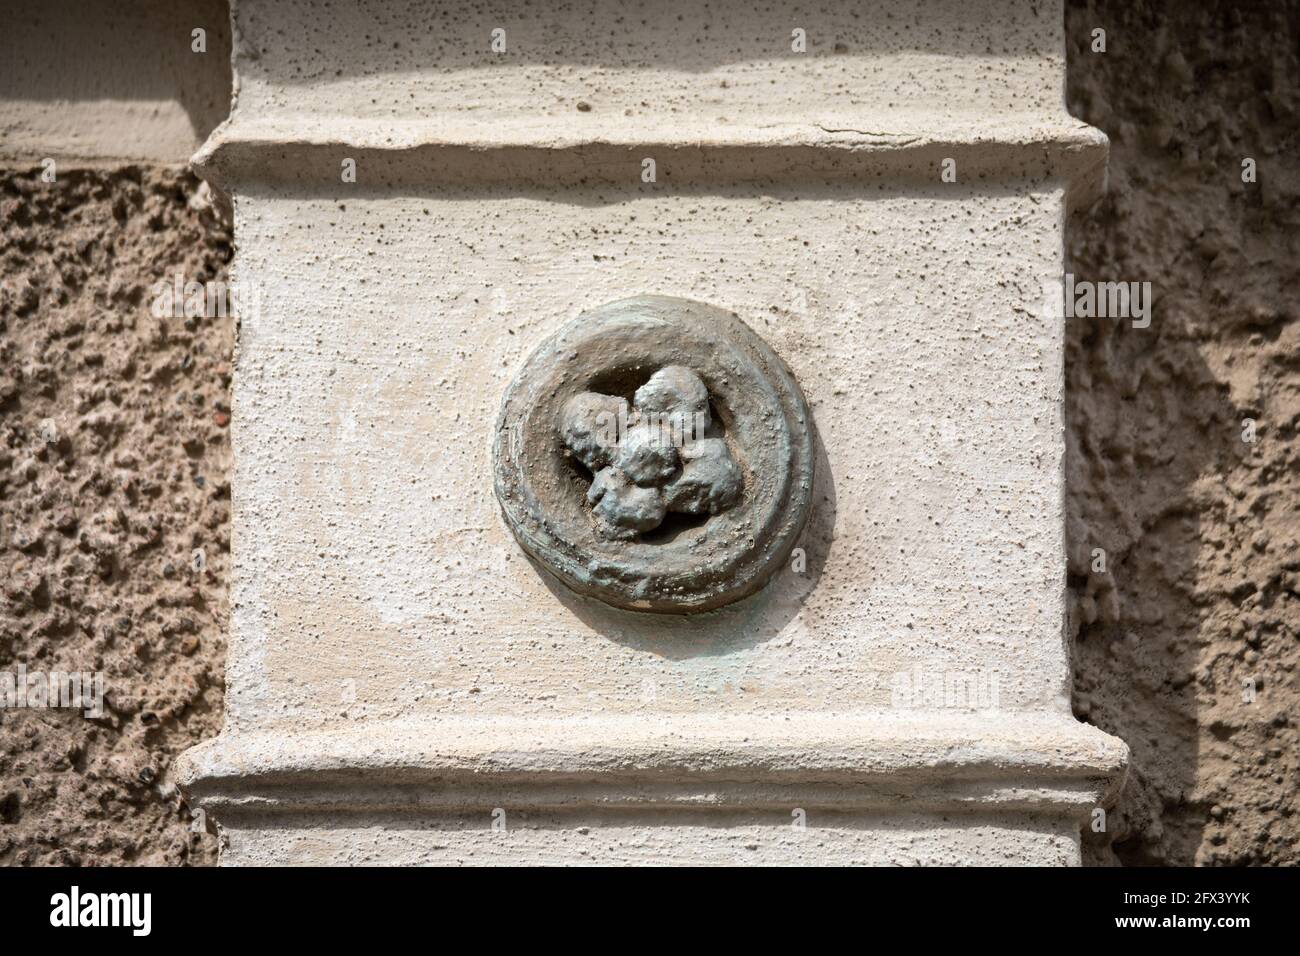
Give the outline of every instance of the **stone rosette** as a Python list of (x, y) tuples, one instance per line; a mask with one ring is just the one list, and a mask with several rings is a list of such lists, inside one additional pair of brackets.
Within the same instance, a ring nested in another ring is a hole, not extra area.
[[(531, 559), (574, 591), (629, 610), (678, 613), (714, 609), (755, 593), (785, 561), (805, 523), (811, 500), (814, 464), (811, 419), (802, 393), (782, 360), (737, 315), (707, 304), (660, 296), (640, 296), (607, 304), (580, 315), (540, 345), (528, 358), (505, 394), (493, 448), (496, 491), (508, 526)], [(648, 429), (667, 420), (682, 428), (671, 442)]]
[(587, 495), (595, 513), (597, 530), (605, 538), (629, 540), (659, 528), (669, 515), (715, 515), (739, 503), (744, 479), (724, 439), (714, 434), (708, 390), (699, 376), (685, 366), (665, 366), (635, 392), (631, 406), (621, 397), (582, 391), (567, 402), (561, 414), (560, 434), (570, 454), (593, 476)]

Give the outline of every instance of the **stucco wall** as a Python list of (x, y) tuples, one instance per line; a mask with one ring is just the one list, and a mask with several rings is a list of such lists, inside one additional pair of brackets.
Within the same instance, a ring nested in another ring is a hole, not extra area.
[[(1174, 16), (1163, 3), (1103, 3), (1069, 9), (1071, 111), (1106, 131), (1111, 138), (1110, 191), (1098, 207), (1074, 218), (1066, 232), (1074, 271), (1081, 279), (1151, 280), (1156, 295), (1152, 325), (1144, 330), (1102, 319), (1067, 326), (1067, 392), (1070, 573), (1076, 600), (1075, 711), (1130, 744), (1133, 754), (1128, 782), (1108, 834), (1089, 837), (1098, 860), (1123, 863), (1292, 864), (1300, 862), (1298, 810), (1297, 666), (1300, 662), (1300, 335), (1295, 291), (1300, 273), (1300, 121), (1300, 4), (1180, 4)], [(1099, 24), (1107, 28), (1107, 53), (1090, 52), (1090, 31)], [(1109, 574), (1091, 573), (1091, 549), (1108, 551)], [(1258, 183), (1241, 182), (1242, 158), (1257, 160)], [(1257, 420), (1257, 442), (1242, 442), (1243, 418)], [(1242, 701), (1247, 679), (1255, 680), (1255, 703)]]
[[(0, 670), (105, 672), (104, 717), (87, 720), (78, 709), (0, 709), (0, 864), (211, 863), (216, 837), (191, 831), (192, 823), (167, 775), (171, 756), (220, 729), (225, 651), (229, 501), (228, 409), (233, 319), (154, 319), (150, 309), (153, 282), (176, 275), (219, 279), (231, 254), (229, 235), (197, 199), (195, 179), (176, 169), (120, 167), (111, 170), (64, 171), (53, 185), (31, 171), (0, 175), (0, 225), (5, 235), (0, 292), (0, 578), (4, 588), (0, 627)], [(203, 549), (203, 570), (195, 570), (194, 550)]]
[(152, 163), (184, 162), (229, 111), (231, 83), (228, 4), (223, 0), (42, 0), (38, 3), (6, 3), (0, 35), (0, 161), (11, 162), (47, 157), (86, 164), (128, 160)]

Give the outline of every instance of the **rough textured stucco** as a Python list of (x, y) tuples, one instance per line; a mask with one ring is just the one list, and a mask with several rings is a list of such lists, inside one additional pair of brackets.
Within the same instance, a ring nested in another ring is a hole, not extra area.
[[(229, 237), (196, 197), (197, 183), (188, 173), (125, 167), (112, 172), (64, 171), (55, 184), (42, 182), (38, 171), (0, 175), (0, 272), (0, 598), (0, 671), (105, 671), (105, 716), (95, 720), (69, 709), (0, 709), (0, 864), (210, 863), (215, 857), (215, 836), (190, 832), (191, 820), (167, 774), (171, 757), (219, 729), (225, 652), (229, 500), (228, 398), (233, 319), (152, 318), (152, 283), (178, 273), (201, 280), (222, 278), (230, 252)], [(205, 570), (193, 571), (193, 549), (204, 549)]]
[[(1141, 331), (1106, 321), (1073, 321), (1067, 335), (1071, 579), (1076, 600), (1076, 712), (1128, 742), (1134, 751), (1129, 779), (1105, 842), (1089, 835), (1098, 860), (1129, 863), (1296, 864), (1300, 859), (1297, 669), (1300, 657), (1300, 331), (1296, 291), (1300, 284), (1300, 4), (1179, 4), (1177, 17), (1155, 3), (1076, 5), (1070, 8), (1070, 101), (1074, 112), (1112, 137), (1109, 196), (1070, 226), (1071, 266), (1081, 279), (1150, 280), (1156, 296), (1152, 327)], [(1092, 55), (1086, 44), (1095, 24), (1108, 28), (1108, 52)], [(1108, 550), (1109, 575), (1090, 573), (1092, 547)], [(1257, 159), (1258, 184), (1241, 183), (1241, 159)], [(1241, 442), (1243, 418), (1259, 422), (1256, 444)], [(1257, 700), (1242, 703), (1242, 680), (1256, 680)]]

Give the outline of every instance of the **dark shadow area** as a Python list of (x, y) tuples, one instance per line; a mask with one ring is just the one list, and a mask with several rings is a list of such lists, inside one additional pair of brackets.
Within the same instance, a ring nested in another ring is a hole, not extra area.
[[(1134, 865), (1274, 865), (1297, 862), (1294, 689), (1300, 604), (1291, 576), (1300, 565), (1296, 414), (1300, 383), (1300, 325), (1296, 311), (1300, 169), (1296, 161), (1300, 5), (1285, 2), (1267, 9), (1227, 1), (1181, 7), (1105, 1), (1068, 7), (1070, 110), (1112, 137), (1108, 196), (1069, 222), (1067, 267), (1080, 281), (1150, 281), (1155, 302), (1148, 329), (1108, 319), (1067, 320), (1067, 493), (1076, 713), (1133, 748), (1128, 780), (1102, 834), (1084, 830), (1085, 861)], [(1106, 53), (1092, 51), (1092, 30), (1107, 30)], [(1256, 180), (1243, 178), (1243, 157), (1258, 161)], [(1098, 572), (1095, 548), (1105, 550), (1106, 569)]]
[[(187, 115), (198, 143), (229, 115), (232, 89), (230, 23), (226, 0), (45, 0), (6, 9), (0, 34), (0, 100), (24, 100), (53, 103), (64, 101), (178, 101)], [(205, 30), (205, 52), (194, 52), (193, 30)]]

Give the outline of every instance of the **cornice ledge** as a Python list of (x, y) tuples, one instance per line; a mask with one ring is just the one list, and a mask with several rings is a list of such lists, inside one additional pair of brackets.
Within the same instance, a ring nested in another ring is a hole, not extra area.
[[(350, 190), (419, 191), (490, 186), (555, 190), (570, 185), (607, 186), (629, 190), (706, 188), (743, 183), (807, 184), (848, 182), (902, 188), (939, 185), (942, 162), (954, 159), (960, 184), (989, 185), (1059, 181), (1066, 185), (1072, 205), (1091, 202), (1104, 188), (1109, 141), (1101, 131), (1071, 118), (1018, 115), (983, 122), (939, 123), (912, 131), (873, 130), (867, 122), (856, 126), (786, 123), (757, 126), (623, 126), (602, 133), (560, 132), (533, 124), (488, 124), (471, 132), (434, 122), (384, 123), (342, 118), (311, 127), (272, 119), (230, 121), (218, 128), (190, 161), (198, 174), (226, 192), (262, 185), (322, 195), (340, 190), (340, 162), (350, 157), (361, 172)], [(640, 178), (642, 160), (648, 156), (659, 164), (660, 183), (646, 186)]]
[(362, 723), (345, 728), (225, 734), (181, 755), (174, 769), (179, 783), (195, 804), (219, 814), (282, 812), (458, 812), (486, 804), (538, 810), (671, 808), (681, 810), (808, 808), (893, 812), (991, 810), (1078, 816), (1111, 798), (1122, 782), (1129, 752), (1123, 743), (1066, 715), (1003, 712), (966, 714), (911, 712), (905, 715), (867, 713), (829, 714), (516, 719), (451, 719)]

